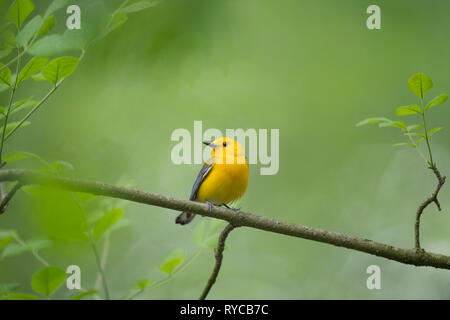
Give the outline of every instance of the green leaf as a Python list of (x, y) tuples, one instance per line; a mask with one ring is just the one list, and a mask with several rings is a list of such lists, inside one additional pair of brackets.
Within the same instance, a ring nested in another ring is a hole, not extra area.
[(37, 238), (33, 238), (26, 241), (26, 244), (30, 251), (31, 250), (37, 252), (43, 249), (53, 246), (53, 241), (52, 241), (48, 239)]
[(425, 106), (424, 111), (432, 107), (443, 103), (448, 100), (448, 96), (445, 94), (441, 94), (441, 95), (436, 97), (433, 99)]
[(441, 130), (442, 129), (444, 128), (442, 127), (437, 127), (432, 129), (428, 132), (427, 137), (429, 137), (435, 133)]
[(71, 300), (81, 300), (85, 297), (98, 294), (98, 290), (93, 290), (95, 289), (84, 292), (71, 296)]
[(60, 80), (69, 76), (73, 73), (78, 65), (79, 60), (74, 57), (61, 57), (51, 60), (42, 70), (42, 74), (45, 79), (56, 85)]
[(40, 300), (39, 297), (36, 296), (31, 294), (23, 293), (10, 293), (7, 295), (7, 299), (10, 300)]
[(1, 63), (0, 64), (0, 68), (2, 68), (0, 71), (0, 82), (8, 86), (9, 88), (11, 85), (11, 69), (10, 71), (9, 67), (5, 67), (5, 65)]
[(121, 27), (128, 19), (128, 18), (127, 14), (123, 13), (117, 13), (113, 18), (111, 23), (108, 27), (105, 32), (100, 35), (100, 38), (104, 37), (108, 34)]
[(403, 122), (397, 121), (393, 121), (391, 122), (383, 122), (379, 124), (379, 127), (396, 127), (401, 129), (405, 131), (407, 130), (406, 124)]
[(42, 17), (39, 15), (37, 15), (26, 24), (18, 33), (16, 37), (16, 43), (20, 45), (22, 47), (27, 48), (28, 44), (31, 39), (39, 30), (42, 24)]
[(154, 6), (158, 4), (158, 1), (139, 1), (121, 9), (117, 12), (126, 13), (131, 13), (140, 11)]
[(104, 214), (102, 218), (95, 224), (93, 232), (95, 239), (99, 239), (105, 231), (106, 231), (122, 218), (123, 214), (123, 209), (119, 208), (116, 208), (111, 210)]
[(396, 115), (399, 116), (415, 114), (419, 114), (421, 113), (421, 109), (419, 105), (415, 104), (417, 105), (413, 105), (398, 107), (396, 110)]
[(46, 163), (46, 161), (38, 156), (32, 153), (20, 151), (13, 151), (3, 156), (3, 160), (8, 163), (11, 163), (19, 161), (24, 159), (33, 158)]
[(51, 162), (51, 166), (55, 171), (59, 172), (65, 170), (73, 170), (75, 169), (73, 165), (70, 163), (62, 160), (58, 160), (52, 163)]
[(166, 257), (159, 266), (160, 270), (168, 274), (171, 274), (176, 267), (185, 259), (185, 251), (182, 249), (175, 249), (166, 256)]
[(377, 123), (386, 121), (391, 122), (391, 120), (383, 117), (377, 117), (373, 118), (368, 118), (357, 123), (356, 126), (358, 127), (364, 125), (373, 123)]
[(407, 146), (412, 144), (410, 143), (400, 142), (402, 143), (396, 143), (392, 145), (394, 146)]
[(7, 19), (13, 23), (19, 29), (28, 16), (29, 16), (34, 9), (34, 5), (32, 1), (30, 0), (15, 0), (15, 1), (10, 8), (7, 14)]
[(9, 87), (9, 86), (3, 83), (0, 83), (0, 93), (8, 89)]
[(20, 245), (16, 243), (10, 243), (4, 247), (3, 250), (1, 257), (1, 259), (5, 259), (5, 258), (17, 256), (27, 252), (28, 250), (27, 248)]
[(49, 266), (40, 270), (33, 275), (31, 282), (32, 289), (36, 292), (43, 295), (47, 297), (51, 296), (64, 282), (66, 278), (66, 274), (64, 270), (54, 266)]
[[(8, 125), (6, 127), (6, 132), (8, 132), (12, 130), (17, 126), (18, 126), (20, 122), (10, 122), (12, 123), (8, 123)], [(31, 122), (30, 121), (26, 121), (21, 124), (20, 123), (20, 128), (25, 127), (31, 124)], [(4, 133), (3, 132), (3, 126), (0, 130), (0, 134)]]
[(5, 284), (0, 284), (0, 293), (5, 294), (6, 294), (17, 289), (21, 287), (21, 284), (19, 283), (7, 283)]
[(410, 136), (420, 136), (422, 137), (426, 136), (422, 133), (414, 132), (407, 132), (409, 133), (405, 133), (405, 135)]
[(195, 243), (201, 246), (203, 243), (207, 234), (207, 225), (205, 220), (201, 220), (203, 221), (200, 221), (194, 230), (193, 235), (193, 239)]
[(52, 30), (55, 25), (55, 17), (53, 16), (49, 16), (44, 22), (41, 26), (37, 34), (38, 36), (42, 36), (47, 34), (48, 32)]
[(416, 143), (418, 147), (420, 144), (424, 139), (425, 138), (420, 138)]
[(27, 79), (37, 73), (44, 67), (48, 60), (48, 58), (40, 57), (33, 57), (23, 68), (20, 72), (18, 78), (18, 83)]
[(407, 131), (416, 130), (420, 130), (424, 128), (420, 125), (409, 125), (411, 126), (407, 126)]
[(14, 240), (14, 236), (11, 234), (1, 235), (0, 233), (0, 249), (1, 249), (7, 245), (13, 242)]
[(146, 279), (144, 280), (139, 281), (133, 285), (133, 289), (134, 288), (138, 290), (145, 290), (145, 289), (151, 282), (152, 281)]
[(422, 99), (424, 98), (424, 96), (428, 90), (432, 88), (433, 84), (431, 78), (427, 75), (423, 73), (418, 73), (414, 75), (408, 80), (408, 86), (411, 92), (413, 93)]

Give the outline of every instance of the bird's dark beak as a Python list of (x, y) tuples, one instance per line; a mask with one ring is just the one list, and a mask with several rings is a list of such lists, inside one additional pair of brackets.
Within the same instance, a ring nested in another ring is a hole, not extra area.
[(216, 148), (218, 146), (216, 145), (215, 144), (211, 142), (203, 141), (203, 145), (204, 144), (212, 148)]

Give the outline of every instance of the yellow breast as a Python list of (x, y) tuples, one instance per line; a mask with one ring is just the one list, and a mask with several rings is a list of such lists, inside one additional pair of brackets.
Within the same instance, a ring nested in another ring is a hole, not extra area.
[(215, 163), (207, 176), (200, 186), (198, 193), (198, 201), (203, 202), (208, 201), (217, 205), (226, 204), (241, 198), (245, 193), (248, 183), (249, 171), (246, 159), (240, 159), (244, 161), (237, 161), (232, 164), (227, 164), (225, 163), (221, 164)]

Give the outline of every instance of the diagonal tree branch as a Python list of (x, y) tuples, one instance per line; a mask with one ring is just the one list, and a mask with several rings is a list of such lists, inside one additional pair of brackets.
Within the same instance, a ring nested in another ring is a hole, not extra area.
[(434, 192), (425, 200), (421, 204), (418, 209), (416, 214), (415, 225), (415, 250), (420, 251), (422, 250), (420, 244), (420, 220), (424, 210), (429, 205), (434, 202), (436, 205), (439, 211), (441, 211), (441, 206), (438, 197), (437, 199), (440, 190), (446, 181), (446, 177), (441, 175), (440, 171), (437, 169), (436, 164), (429, 168), (432, 170), (438, 180), (438, 184)]
[(219, 237), (217, 250), (216, 248), (215, 253), (216, 262), (212, 273), (199, 299), (200, 300), (205, 300), (210, 290), (214, 284), (216, 280), (222, 264), (223, 256), (223, 252), (225, 248), (225, 242), (229, 234), (234, 228), (233, 224), (228, 224), (221, 233)]
[(405, 264), (417, 266), (427, 266), (450, 270), (450, 256), (411, 249), (400, 248), (366, 239), (345, 234), (281, 221), (244, 212), (237, 213), (233, 210), (214, 206), (211, 210), (206, 204), (186, 200), (182, 200), (163, 195), (109, 184), (101, 182), (90, 181), (61, 177), (30, 170), (18, 169), (0, 170), (0, 182), (7, 181), (15, 181), (20, 182), (24, 185), (38, 185), (67, 190), (123, 199), (135, 202), (181, 211), (185, 211), (204, 216), (208, 216), (227, 221), (235, 227), (243, 226), (315, 241), (355, 250), (396, 261)]

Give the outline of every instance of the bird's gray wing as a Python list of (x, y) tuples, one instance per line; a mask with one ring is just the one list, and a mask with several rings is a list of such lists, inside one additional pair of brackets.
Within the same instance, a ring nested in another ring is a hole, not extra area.
[(214, 164), (215, 163), (205, 163), (201, 170), (200, 171), (194, 183), (189, 200), (193, 201), (197, 200), (197, 194), (201, 184), (207, 176), (211, 170)]

